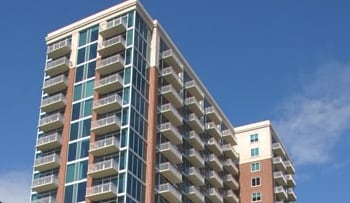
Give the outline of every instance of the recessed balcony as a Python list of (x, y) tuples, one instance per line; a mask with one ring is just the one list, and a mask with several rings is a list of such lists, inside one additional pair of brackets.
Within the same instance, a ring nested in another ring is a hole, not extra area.
[(168, 65), (173, 67), (176, 72), (181, 72), (183, 68), (183, 67), (180, 61), (172, 49), (168, 49), (170, 50), (166, 50), (161, 53), (161, 59)]
[(59, 128), (63, 126), (64, 124), (64, 119), (62, 114), (58, 112), (59, 113), (50, 114), (52, 115), (47, 115), (41, 118), (39, 122), (39, 128), (40, 130), (45, 132), (54, 130)]
[(280, 157), (274, 157), (272, 161), (274, 166), (280, 171), (285, 171), (286, 167), (282, 158)]
[(209, 119), (217, 124), (219, 124), (223, 121), (222, 120), (215, 108), (213, 106), (209, 106), (211, 107), (207, 107), (205, 110), (205, 113)]
[(187, 140), (189, 144), (197, 150), (200, 151), (204, 150), (204, 143), (199, 135), (194, 131), (190, 131), (188, 135), (188, 136)]
[(46, 171), (51, 169), (58, 168), (60, 164), (60, 160), (59, 155), (55, 154), (51, 154), (49, 155), (48, 155), (36, 158), (34, 165), (34, 169), (40, 171)]
[(114, 153), (119, 151), (120, 144), (119, 143), (118, 139), (115, 137), (110, 137), (99, 140), (98, 140), (90, 144), (90, 148), (89, 152), (95, 156), (100, 156), (109, 154)]
[(122, 51), (125, 50), (125, 42), (124, 38), (120, 35), (115, 37), (114, 37), (107, 40), (104, 40), (100, 46), (98, 47), (98, 51), (101, 56), (109, 56), (111, 55)]
[(182, 136), (178, 130), (172, 123), (168, 122), (160, 125), (160, 132), (172, 143), (178, 145), (176, 144), (181, 144), (183, 142), (182, 137)]
[(176, 147), (176, 146), (169, 142), (164, 142), (166, 143), (161, 143), (159, 146), (159, 152), (167, 158), (171, 163), (176, 164), (182, 163), (182, 155)]
[(194, 149), (190, 149), (186, 152), (187, 158), (192, 165), (198, 168), (200, 168), (204, 167), (204, 160), (200, 153), (196, 150)]
[(225, 159), (227, 160), (223, 161), (223, 166), (225, 170), (233, 175), (237, 175), (238, 173), (238, 168), (234, 162), (230, 159)]
[(223, 197), (218, 191), (216, 188), (210, 188), (208, 191), (207, 197), (209, 198), (212, 203), (222, 203), (223, 201)]
[(62, 56), (64, 56), (70, 53), (71, 49), (71, 39), (64, 39), (66, 40), (59, 41), (55, 43), (48, 45), (47, 50), (47, 54), (49, 57), (50, 58), (58, 58)]
[(199, 133), (199, 134), (204, 132), (204, 126), (203, 124), (199, 119), (196, 114), (192, 113), (188, 115), (188, 117), (187, 122), (190, 127), (198, 133)]
[(114, 74), (100, 79), (95, 82), (95, 91), (99, 93), (100, 94), (105, 94), (109, 92), (115, 91), (121, 89), (123, 86), (123, 81), (122, 77), (118, 74)]
[(122, 18), (118, 18), (102, 23), (101, 24), (99, 30), (100, 35), (104, 38), (109, 38), (113, 36), (115, 36), (122, 33), (126, 31), (126, 22), (123, 21)]
[(192, 183), (197, 186), (201, 186), (205, 184), (205, 181), (203, 176), (198, 169), (199, 168), (193, 167), (191, 167), (187, 169), (187, 173), (186, 174), (188, 179), (191, 180)]
[(182, 117), (176, 108), (175, 109), (171, 103), (167, 103), (169, 104), (165, 104), (160, 107), (160, 113), (170, 121), (173, 125), (177, 126), (182, 125)]
[(180, 90), (182, 88), (183, 84), (183, 82), (178, 75), (170, 65), (169, 67), (164, 68), (161, 72), (161, 76), (170, 84), (177, 90)]
[(60, 92), (66, 89), (67, 89), (67, 79), (65, 75), (60, 75), (53, 78), (47, 79), (49, 80), (44, 81), (43, 87), (43, 91), (48, 94), (52, 94), (58, 92)]
[(41, 199), (32, 200), (31, 203), (56, 203), (56, 197), (52, 196), (46, 196), (48, 197), (39, 198)]
[(272, 143), (272, 149), (274, 153), (278, 156), (282, 156), (281, 157), (285, 156), (285, 152), (282, 145), (280, 145), (282, 144), (278, 142), (276, 143)]
[(108, 176), (116, 175), (118, 172), (118, 164), (115, 160), (111, 159), (107, 160), (99, 162), (89, 165), (88, 170), (88, 175), (94, 178), (100, 178)]
[(190, 80), (192, 81), (187, 81), (185, 84), (185, 90), (186, 88), (191, 95), (196, 97), (199, 100), (203, 100), (204, 96), (204, 94), (197, 84), (195, 80)]
[(224, 140), (228, 143), (232, 145), (237, 145), (237, 139), (236, 137), (230, 129), (227, 129), (222, 131), (222, 136)]
[(289, 160), (285, 161), (284, 162), (284, 163), (286, 167), (287, 172), (291, 174), (294, 174), (295, 173), (295, 169), (291, 161)]
[(31, 187), (33, 191), (39, 192), (43, 192), (52, 190), (57, 188), (58, 186), (57, 176), (55, 175), (49, 175), (47, 176), (42, 177), (38, 178), (35, 178), (32, 183), (32, 187)]
[(62, 57), (48, 62), (45, 68), (45, 73), (51, 77), (62, 74), (68, 71), (70, 67), (70, 62), (68, 58), (66, 57)]
[(168, 179), (171, 183), (176, 184), (182, 182), (182, 174), (178, 171), (177, 167), (170, 163), (170, 162), (167, 162), (159, 164), (158, 169), (159, 169), (159, 173), (161, 174)]
[(215, 138), (210, 138), (209, 140), (208, 138), (207, 145), (208, 149), (213, 153), (219, 156), (222, 155), (223, 152), (221, 146)]
[(238, 154), (231, 144), (225, 144), (227, 145), (223, 145), (222, 148), (223, 152), (225, 156), (230, 158), (233, 159), (238, 159), (239, 155)]
[(170, 183), (166, 183), (158, 186), (158, 194), (159, 194), (164, 198), (170, 202), (173, 203), (182, 203), (182, 196), (180, 192), (176, 189)]
[(210, 154), (207, 158), (207, 162), (208, 164), (213, 170), (218, 171), (222, 171), (223, 169), (223, 167), (220, 161), (215, 154)]
[(66, 100), (65, 96), (61, 93), (54, 95), (46, 98), (42, 100), (41, 105), (42, 112), (43, 111), (47, 113), (61, 109), (65, 107), (66, 105)]
[(117, 94), (113, 94), (106, 97), (101, 98), (95, 101), (94, 100), (93, 109), (94, 111), (99, 114), (103, 114), (121, 109), (122, 105), (122, 101), (121, 97)]
[(289, 199), (288, 198), (287, 194), (284, 188), (282, 187), (284, 186), (276, 186), (278, 187), (274, 187), (274, 192), (278, 199), (283, 200)]
[(87, 188), (86, 193), (86, 198), (87, 198), (92, 201), (99, 201), (103, 200), (117, 197), (117, 189), (116, 185), (110, 182), (108, 183), (106, 183), (97, 185)]
[(117, 54), (97, 61), (96, 66), (96, 71), (102, 76), (110, 74), (114, 72), (122, 70), (124, 67), (124, 61), (123, 57), (119, 54)]
[(217, 139), (221, 139), (221, 131), (217, 125), (213, 122), (209, 122), (211, 123), (207, 123), (206, 126), (206, 130), (207, 130), (209, 134)]
[(297, 199), (296, 195), (293, 188), (289, 188), (287, 189), (288, 199), (290, 201), (296, 201)]
[(211, 170), (213, 171), (209, 171), (209, 173), (207, 175), (207, 179), (211, 184), (212, 185), (216, 188), (222, 188), (223, 186), (223, 181), (221, 177), (216, 173), (218, 172)]
[(162, 86), (160, 92), (161, 90), (161, 95), (166, 98), (169, 102), (173, 104), (175, 108), (178, 108), (183, 106), (183, 100), (179, 93), (174, 89), (172, 85), (165, 85), (167, 86)]
[(224, 184), (230, 188), (230, 189), (234, 190), (238, 190), (239, 186), (239, 184), (235, 178), (231, 174), (227, 174), (229, 175), (225, 175), (223, 178), (224, 180)]
[(273, 173), (273, 177), (275, 181), (276, 181), (278, 185), (283, 186), (285, 186), (287, 183), (286, 179), (283, 173), (284, 172), (278, 171), (277, 171)]
[(57, 132), (54, 132), (38, 138), (36, 144), (37, 149), (43, 151), (45, 151), (60, 147), (61, 145), (61, 134)]
[(199, 116), (203, 116), (204, 114), (204, 110), (200, 103), (199, 102), (195, 97), (188, 97), (190, 98), (186, 98), (185, 103), (185, 104), (191, 111), (192, 112), (198, 115)]
[(284, 176), (286, 177), (285, 178), (287, 182), (288, 187), (295, 187), (296, 185), (296, 183), (292, 174), (288, 174)]
[(204, 196), (200, 190), (199, 190), (194, 186), (189, 186), (187, 189), (186, 196), (194, 203), (199, 203), (204, 202)]
[(233, 203), (239, 203), (239, 199), (235, 193), (231, 190), (226, 190), (224, 196), (224, 200), (225, 198), (226, 202)]
[(91, 127), (91, 131), (97, 135), (109, 133), (120, 129), (121, 123), (119, 119), (116, 115), (111, 115), (113, 116), (110, 116), (93, 121), (92, 120)]

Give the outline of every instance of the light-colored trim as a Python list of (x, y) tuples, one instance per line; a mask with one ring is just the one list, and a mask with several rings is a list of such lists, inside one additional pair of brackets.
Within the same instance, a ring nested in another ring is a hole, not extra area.
[[(259, 161), (253, 161), (255, 162), (251, 162), (249, 166), (250, 166), (250, 173), (253, 173), (261, 171), (261, 162)], [(259, 170), (255, 170), (254, 172), (252, 169), (252, 164), (256, 164), (254, 163), (259, 163)]]
[[(261, 202), (263, 198), (262, 197), (262, 192), (260, 191), (253, 191), (251, 194), (251, 202), (255, 202), (253, 203), (257, 202)], [(254, 192), (255, 193), (260, 193), (260, 200), (254, 201), (252, 200)]]

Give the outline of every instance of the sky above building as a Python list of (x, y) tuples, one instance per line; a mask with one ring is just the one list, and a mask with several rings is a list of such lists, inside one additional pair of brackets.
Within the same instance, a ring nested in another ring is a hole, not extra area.
[[(295, 164), (297, 185), (296, 190), (299, 203), (311, 203), (348, 202), (347, 182), (350, 178), (348, 171), (350, 164), (350, 158), (347, 154), (350, 143), (350, 25), (350, 1), (294, 1), (290, 0), (244, 1), (190, 1), (186, 0), (170, 1), (145, 1), (141, 1), (152, 17), (157, 18), (221, 107), (234, 126), (270, 119), (289, 152)], [(0, 123), (2, 131), (2, 138), (0, 150), (0, 200), (9, 203), (29, 202), (32, 167), (37, 126), (46, 47), (44, 39), (47, 33), (121, 2), (102, 0), (97, 1), (69, 0), (53, 1), (35, 0), (37, 1), (4, 1), (0, 7), (1, 37), (1, 67), (2, 73), (0, 82), (2, 94)]]

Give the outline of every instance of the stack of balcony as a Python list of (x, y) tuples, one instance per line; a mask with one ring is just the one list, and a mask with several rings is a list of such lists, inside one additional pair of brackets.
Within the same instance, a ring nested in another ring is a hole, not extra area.
[(42, 137), (38, 138), (36, 144), (37, 149), (42, 151), (46, 151), (52, 149), (57, 148), (61, 146), (61, 134), (57, 132), (55, 132), (53, 133), (47, 134)]
[(239, 199), (235, 193), (231, 190), (226, 190), (224, 195), (224, 199), (228, 202), (233, 203), (239, 203)]
[(215, 154), (210, 154), (207, 158), (207, 160), (206, 160), (208, 164), (213, 170), (218, 171), (222, 171), (223, 169), (223, 167), (220, 161)]
[(57, 188), (58, 187), (58, 183), (57, 176), (55, 175), (50, 175), (42, 177), (38, 178), (35, 178), (32, 183), (32, 187), (31, 187), (33, 191), (39, 192), (43, 192), (52, 190)]
[(60, 92), (66, 89), (67, 89), (67, 79), (65, 75), (60, 75), (49, 79), (45, 81), (44, 82), (43, 87), (43, 91), (48, 94), (52, 94), (58, 92)]
[(230, 188), (232, 190), (238, 190), (239, 186), (239, 184), (236, 179), (235, 179), (233, 175), (229, 174), (228, 174), (223, 177), (224, 181), (224, 184)]
[(232, 159), (228, 159), (224, 161), (223, 162), (223, 166), (225, 170), (233, 175), (237, 175), (238, 173), (238, 168), (234, 162), (233, 163)]
[(183, 84), (183, 82), (178, 75), (174, 70), (173, 67), (170, 66), (165, 68), (161, 70), (161, 76), (170, 84), (177, 90), (180, 90), (182, 88)]
[(123, 69), (124, 67), (124, 61), (123, 57), (119, 54), (116, 54), (100, 60), (96, 62), (96, 71), (102, 75), (102, 76), (107, 75), (111, 73), (119, 71)]
[(203, 116), (204, 114), (204, 110), (200, 103), (199, 102), (196, 98), (197, 97), (188, 97), (190, 98), (186, 98), (185, 103), (186, 105), (191, 111), (192, 112), (199, 116)]
[(198, 133), (199, 133), (199, 134), (204, 132), (204, 126), (202, 122), (200, 121), (195, 113), (192, 113), (188, 115), (188, 117), (187, 122), (190, 127)]
[(164, 156), (172, 163), (177, 164), (182, 163), (182, 155), (177, 148), (177, 147), (170, 142), (164, 142), (166, 143), (161, 143), (159, 146), (159, 152)]
[(61, 93), (54, 95), (46, 98), (42, 100), (41, 105), (42, 112), (43, 111), (47, 113), (54, 111), (56, 111), (65, 107), (66, 105), (66, 100), (65, 96)]
[(291, 161), (289, 160), (285, 161), (284, 162), (284, 163), (286, 167), (287, 173), (292, 174), (296, 173), (295, 172), (294, 166), (293, 165)]
[(200, 172), (197, 167), (192, 167), (188, 168), (186, 173), (187, 177), (194, 185), (198, 186), (202, 186), (206, 183), (205, 182), (203, 175)]
[(282, 156), (281, 157), (285, 156), (285, 150), (284, 150), (282, 145), (280, 145), (282, 144), (278, 142), (276, 143), (272, 143), (272, 149), (274, 153), (278, 156)]
[(176, 184), (182, 182), (182, 176), (180, 172), (178, 170), (176, 166), (169, 162), (167, 162), (159, 164), (158, 169), (160, 174), (161, 174), (168, 179), (171, 183)]
[(124, 32), (125, 32), (127, 27), (125, 22), (121, 19), (123, 18), (117, 18), (112, 20), (101, 24), (100, 29), (99, 27), (99, 32), (102, 37), (106, 39), (120, 34)]
[(176, 72), (181, 72), (183, 68), (183, 67), (180, 61), (172, 49), (168, 49), (170, 50), (166, 50), (161, 53), (161, 58), (165, 63), (174, 68)]
[(189, 91), (191, 95), (196, 97), (199, 100), (203, 100), (204, 96), (204, 94), (197, 84), (195, 80), (190, 80), (192, 81), (187, 81), (185, 84), (185, 89), (187, 89), (188, 93)]
[(291, 201), (296, 201), (297, 198), (293, 188), (288, 188), (287, 190), (288, 200)]
[(36, 158), (34, 165), (34, 169), (40, 171), (46, 171), (51, 169), (58, 168), (60, 164), (59, 165), (60, 160), (59, 155), (55, 154), (52, 154), (48, 155)]
[(164, 104), (160, 107), (160, 111), (170, 122), (176, 126), (182, 125), (182, 117), (175, 107), (170, 103), (166, 104)]
[(113, 94), (106, 97), (101, 98), (95, 101), (94, 100), (93, 109), (94, 111), (99, 114), (104, 114), (110, 112), (115, 111), (121, 108), (122, 106), (122, 101), (121, 97), (117, 94)]
[(213, 106), (209, 106), (211, 107), (207, 107), (205, 110), (205, 113), (209, 119), (217, 124), (220, 124), (222, 120), (215, 108)]
[(60, 113), (59, 112), (49, 115), (47, 115), (40, 119), (39, 124), (39, 129), (45, 132), (51, 131), (59, 128), (63, 126), (64, 122), (63, 115)]
[(187, 140), (189, 144), (195, 148), (196, 150), (200, 151), (204, 150), (204, 143), (200, 136), (194, 131), (190, 131), (188, 134)]
[(221, 139), (221, 131), (217, 125), (213, 122), (208, 123), (206, 125), (206, 129), (210, 135), (216, 138), (217, 139)]
[(211, 184), (212, 185), (216, 188), (222, 188), (223, 186), (223, 181), (221, 177), (220, 177), (216, 171), (212, 170), (207, 174), (207, 179)]
[(108, 183), (100, 184), (87, 188), (86, 192), (86, 196), (89, 200), (94, 201), (99, 201), (103, 200), (117, 197), (117, 189), (116, 185), (111, 182)]
[(70, 53), (71, 49), (71, 41), (70, 39), (66, 39), (52, 44), (47, 47), (47, 55), (51, 58), (58, 58), (62, 56), (64, 56)]
[(123, 78), (117, 73), (112, 75), (99, 79), (101, 80), (96, 80), (94, 90), (100, 94), (104, 94), (121, 89), (123, 86)]
[(170, 202), (175, 203), (181, 203), (182, 201), (182, 196), (180, 192), (176, 189), (175, 190), (174, 186), (169, 183), (165, 183), (158, 186), (158, 193), (164, 198)]
[(276, 182), (279, 184), (277, 185), (284, 186), (288, 183), (287, 182), (283, 173), (284, 172), (279, 171), (277, 171), (273, 173), (273, 177)]
[(288, 187), (295, 187), (296, 185), (296, 183), (292, 174), (288, 174), (284, 176), (286, 177), (285, 178), (287, 182)]
[(213, 138), (208, 139), (207, 143), (207, 147), (210, 151), (218, 156), (219, 156), (223, 154), (223, 149), (221, 147), (221, 143), (220, 145), (216, 139), (212, 137)]
[(274, 166), (280, 171), (285, 171), (286, 169), (286, 167), (282, 158), (280, 157), (273, 157), (273, 160), (272, 161)]
[(232, 130), (228, 129), (222, 131), (222, 136), (224, 140), (228, 143), (232, 145), (237, 145), (237, 139), (233, 133)]
[(289, 198), (288, 197), (287, 194), (283, 186), (277, 186), (274, 188), (274, 192), (277, 198), (281, 200), (285, 200)]
[(204, 196), (201, 191), (194, 186), (189, 186), (187, 189), (186, 196), (193, 202), (204, 202)]
[(102, 161), (89, 165), (88, 170), (88, 175), (94, 178), (100, 178), (108, 176), (116, 175), (118, 172), (118, 164), (115, 160), (111, 159), (103, 161)]
[(118, 139), (115, 137), (108, 137), (91, 143), (90, 146), (89, 152), (95, 156), (100, 156), (109, 154), (114, 153), (119, 151), (120, 144), (119, 143)]
[(120, 129), (121, 123), (119, 119), (116, 115), (110, 115), (112, 116), (105, 117), (91, 122), (91, 131), (97, 135), (109, 133)]
[(165, 85), (167, 86), (162, 86), (160, 91), (162, 96), (166, 98), (169, 102), (173, 104), (175, 108), (178, 108), (183, 106), (183, 100), (179, 93), (174, 88), (172, 85)]
[(48, 197), (39, 198), (41, 199), (32, 200), (31, 203), (56, 203), (56, 198), (53, 196), (46, 196)]
[[(106, 40), (105, 39), (99, 47), (98, 46), (98, 51), (101, 56), (110, 56), (110, 55), (118, 53), (124, 50), (125, 50), (125, 42), (124, 38), (120, 35), (119, 35)], [(122, 64), (120, 65), (125, 65), (123, 64)]]
[(68, 58), (66, 57), (62, 57), (48, 62), (45, 68), (45, 73), (51, 77), (62, 74), (68, 71), (70, 66), (70, 62)]
[(168, 122), (166, 123), (162, 123), (160, 126), (160, 132), (169, 140), (174, 144), (181, 144), (183, 142), (182, 137), (178, 130), (172, 123)]
[(204, 167), (204, 160), (200, 153), (196, 150), (194, 149), (190, 149), (186, 152), (187, 158), (192, 165), (198, 168), (200, 168)]
[(216, 188), (211, 188), (208, 190), (207, 197), (207, 198), (211, 200), (212, 203), (221, 203), (223, 202), (223, 198), (222, 194), (220, 194)]
[(222, 146), (222, 150), (226, 157), (228, 157), (232, 159), (238, 159), (238, 154), (235, 149), (234, 149), (232, 145), (228, 144)]

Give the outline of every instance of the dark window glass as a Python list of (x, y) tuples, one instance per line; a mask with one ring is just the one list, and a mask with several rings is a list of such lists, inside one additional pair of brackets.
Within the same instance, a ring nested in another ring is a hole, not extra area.
[(73, 185), (69, 185), (71, 186), (66, 186), (65, 189), (65, 195), (64, 202), (67, 203), (71, 203), (74, 201), (72, 200), (73, 194)]
[(82, 89), (82, 84), (78, 84), (80, 85), (76, 85), (74, 88), (74, 101), (81, 99)]
[(88, 116), (91, 115), (92, 111), (92, 99), (88, 100), (85, 101), (84, 112), (84, 116)]
[(80, 103), (77, 103), (73, 105), (72, 116), (72, 120), (75, 120), (79, 118), (80, 116)]
[(85, 200), (86, 184), (86, 182), (83, 182), (78, 184), (78, 188), (77, 201), (80, 202)]
[(83, 49), (79, 49), (78, 52), (78, 62), (77, 63), (79, 64), (83, 62), (84, 62), (85, 58), (85, 48), (81, 48)]
[(79, 169), (79, 179), (83, 179), (86, 178), (87, 172), (87, 164), (88, 166), (87, 161), (88, 160), (80, 162)]
[(88, 60), (90, 60), (94, 58), (96, 58), (97, 50), (97, 43), (93, 43), (95, 44), (90, 45), (89, 57)]
[(88, 64), (87, 74), (87, 78), (94, 77), (95, 76), (95, 72), (96, 62), (95, 61)]
[(81, 145), (81, 149), (80, 158), (86, 157), (88, 156), (89, 146), (89, 140), (85, 140), (83, 141), (82, 141)]
[(98, 27), (97, 26), (93, 28), (92, 27), (91, 33), (91, 37), (90, 42), (96, 41), (98, 38)]
[(71, 143), (70, 145), (69, 143), (68, 157), (68, 161), (71, 161), (76, 159), (76, 143)]
[(84, 137), (90, 135), (91, 119), (87, 119), (83, 121), (82, 132), (82, 137)]
[(79, 82), (79, 81), (83, 80), (84, 66), (80, 66), (76, 68), (75, 82)]
[(70, 140), (73, 140), (77, 139), (78, 135), (79, 124), (77, 123), (73, 123), (75, 124), (71, 124), (70, 135)]

